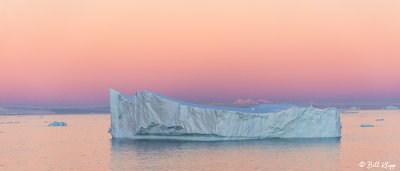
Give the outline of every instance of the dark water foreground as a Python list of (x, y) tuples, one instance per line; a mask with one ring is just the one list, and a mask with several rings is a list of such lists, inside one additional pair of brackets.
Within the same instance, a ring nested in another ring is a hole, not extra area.
[[(199, 142), (195, 141), (160, 140), (142, 140), (112, 139), (107, 132), (109, 125), (109, 115), (46, 115), (42, 116), (32, 115), (0, 116), (0, 170), (389, 170), (389, 167), (381, 168), (387, 165), (397, 165), (391, 170), (399, 170), (400, 162), (400, 111), (362, 111), (358, 113), (342, 114), (342, 139), (277, 139)], [(63, 121), (69, 125), (65, 127), (48, 127), (48, 122)], [(375, 125), (367, 128), (360, 127), (361, 122)], [(383, 117), (385, 121), (375, 121)], [(373, 167), (368, 169), (369, 161)]]

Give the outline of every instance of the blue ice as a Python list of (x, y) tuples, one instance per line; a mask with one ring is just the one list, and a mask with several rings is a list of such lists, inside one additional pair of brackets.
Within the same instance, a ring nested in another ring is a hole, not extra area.
[(375, 127), (373, 125), (369, 124), (361, 124), (361, 127)]
[(64, 122), (60, 121), (61, 122), (54, 121), (54, 122), (49, 124), (49, 126), (66, 126), (68, 125)]

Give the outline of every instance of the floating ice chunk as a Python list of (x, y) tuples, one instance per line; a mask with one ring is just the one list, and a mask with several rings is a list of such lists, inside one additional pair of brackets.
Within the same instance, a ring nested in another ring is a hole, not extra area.
[(111, 126), (109, 130), (113, 138), (144, 138), (147, 136), (186, 136), (191, 135), (210, 136), (234, 138), (300, 138), (323, 137), (341, 137), (341, 129), (340, 114), (338, 110), (334, 108), (319, 109), (311, 107), (300, 107), (292, 105), (269, 104), (265, 104), (251, 108), (234, 108), (197, 105), (177, 100), (161, 95), (146, 91), (136, 92), (134, 97), (124, 95), (114, 90), (110, 89)]
[(344, 114), (357, 113), (359, 112), (353, 110), (347, 109), (340, 109), (340, 111), (339, 109), (340, 113)]
[(61, 122), (54, 121), (54, 122), (49, 124), (48, 126), (66, 126), (68, 125), (64, 122), (62, 122), (60, 121)]
[(373, 125), (369, 124), (361, 124), (361, 127), (375, 127)]
[(16, 122), (10, 121), (8, 122), (0, 122), (0, 124), (17, 124), (21, 122), (18, 121), (14, 121)]
[(382, 109), (384, 110), (398, 110), (399, 108), (395, 106), (388, 106), (384, 108)]
[(376, 121), (384, 121), (384, 119), (376, 119)]
[(351, 110), (359, 110), (361, 109), (355, 106), (352, 107), (348, 109)]

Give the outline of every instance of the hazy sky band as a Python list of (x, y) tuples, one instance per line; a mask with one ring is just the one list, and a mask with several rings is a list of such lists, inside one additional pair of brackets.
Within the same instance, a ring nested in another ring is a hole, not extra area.
[(113, 88), (132, 95), (134, 91), (147, 90), (198, 103), (233, 101), (238, 98), (261, 98), (273, 101), (313, 101), (380, 100), (400, 101), (400, 9), (400, 1), (396, 0), (377, 1), (373, 0), (310, 0), (304, 1), (278, 0), (274, 1), (242, 0), (235, 1), (209, 0), (194, 1), (174, 0), (169, 1), (81, 0), (38, 0), (34, 1), (26, 0), (13, 1), (9, 0), (0, 0), (0, 105), (100, 105), (108, 103), (107, 87)]

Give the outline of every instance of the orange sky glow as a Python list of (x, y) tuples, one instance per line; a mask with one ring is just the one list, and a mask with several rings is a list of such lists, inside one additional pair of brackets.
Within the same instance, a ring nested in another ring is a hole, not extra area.
[(356, 100), (400, 100), (400, 0), (325, 0), (308, 0), (304, 1), (286, 0), (261, 1), (257, 0), (168, 0), (133, 1), (123, 0), (0, 0), (0, 106), (7, 105), (106, 105), (108, 101), (108, 87), (129, 94), (142, 90), (148, 90), (196, 103), (206, 103), (230, 101), (240, 98), (265, 99), (272, 102)]

